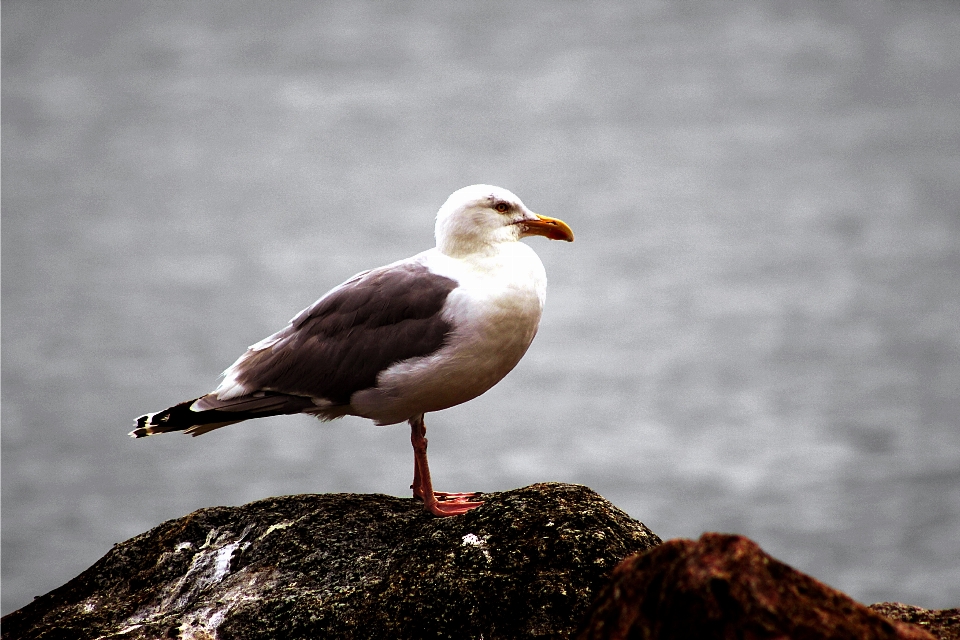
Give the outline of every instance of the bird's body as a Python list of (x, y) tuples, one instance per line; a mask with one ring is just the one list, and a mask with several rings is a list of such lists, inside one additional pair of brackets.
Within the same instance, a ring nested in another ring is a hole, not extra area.
[(250, 347), (225, 373), (221, 384), (211, 393), (138, 419), (135, 438), (175, 430), (197, 435), (240, 421), (277, 414), (306, 413), (326, 420), (348, 415), (366, 417), (383, 426), (409, 420), (416, 454), (414, 492), (435, 515), (454, 515), (479, 505), (458, 494), (433, 494), (427, 467), (422, 414), (455, 406), (481, 395), (511, 371), (525, 353), (537, 331), (545, 299), (546, 278), (543, 266), (533, 249), (516, 241), (527, 235), (543, 235), (553, 239), (573, 240), (572, 231), (561, 221), (533, 214), (509, 191), (486, 185), (474, 185), (454, 193), (439, 211), (436, 226), (437, 247), (389, 265), (361, 273), (339, 285), (295, 317), (287, 327)]

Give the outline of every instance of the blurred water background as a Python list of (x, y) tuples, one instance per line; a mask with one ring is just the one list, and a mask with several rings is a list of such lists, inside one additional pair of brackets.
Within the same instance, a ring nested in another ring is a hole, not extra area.
[(377, 428), (358, 418), (323, 424), (301, 416), (250, 422), (195, 439), (174, 435), (137, 442), (125, 436), (136, 416), (203, 393), (239, 354), (349, 275), (432, 247), (433, 215), (450, 191), (480, 181), (508, 187), (537, 212), (566, 219), (578, 235), (574, 245), (530, 239), (546, 265), (551, 287), (540, 334), (520, 366), (494, 390), (464, 406), (428, 416), (434, 477), (439, 489), (496, 491), (548, 480), (587, 484), (666, 538), (717, 530), (750, 535), (770, 553), (865, 602), (898, 600), (933, 608), (960, 605), (960, 5), (954, 2), (484, 2), (39, 2), (3, 1), (2, 610), (7, 613), (78, 574), (118, 542), (197, 508), (305, 492), (409, 492), (413, 459), (406, 427)]

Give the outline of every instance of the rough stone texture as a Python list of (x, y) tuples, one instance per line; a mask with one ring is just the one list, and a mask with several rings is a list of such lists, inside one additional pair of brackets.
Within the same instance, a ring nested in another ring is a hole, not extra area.
[(78, 577), (2, 619), (2, 638), (248, 638), (472, 638), (569, 637), (613, 566), (628, 555), (660, 543), (657, 535), (584, 486), (541, 484), (512, 491), (485, 495), (486, 504), (461, 516), (439, 519), (426, 515), (417, 501), (381, 495), (302, 495), (268, 499), (237, 507), (206, 508), (170, 521), (118, 545)]
[(775, 638), (876, 640), (883, 639), (934, 639), (919, 627), (889, 620), (833, 589), (767, 555), (753, 542), (741, 536), (707, 533), (697, 541), (680, 539), (669, 541), (647, 552), (629, 557), (616, 567), (609, 583), (601, 592), (579, 635), (580, 640), (600, 640), (655, 638), (659, 640), (680, 639), (771, 639)]
[(890, 619), (904, 622), (916, 625), (928, 631), (940, 640), (960, 640), (960, 608), (937, 610), (930, 610), (906, 604), (885, 602), (868, 605), (870, 609), (879, 613)]

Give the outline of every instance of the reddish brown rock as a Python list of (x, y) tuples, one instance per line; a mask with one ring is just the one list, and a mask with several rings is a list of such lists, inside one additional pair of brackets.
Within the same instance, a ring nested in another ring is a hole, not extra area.
[(672, 540), (648, 551), (630, 556), (614, 569), (610, 582), (600, 593), (581, 630), (580, 640), (659, 639), (737, 639), (757, 640), (775, 638), (877, 640), (896, 639), (935, 640), (933, 636), (918, 627), (887, 619), (839, 592), (771, 557), (750, 540), (741, 536), (706, 533), (697, 541), (682, 539)]
[(930, 610), (915, 606), (892, 602), (885, 602), (869, 605), (870, 609), (879, 613), (890, 619), (908, 623), (918, 626), (928, 631), (940, 640), (960, 640), (960, 609), (956, 608), (937, 610)]

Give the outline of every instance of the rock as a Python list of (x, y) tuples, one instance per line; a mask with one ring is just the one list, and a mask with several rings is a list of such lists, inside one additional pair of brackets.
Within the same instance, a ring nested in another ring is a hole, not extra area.
[(960, 640), (960, 608), (937, 610), (929, 610), (910, 605), (887, 602), (872, 604), (868, 608), (890, 619), (908, 623), (918, 626), (928, 631), (940, 640)]
[(613, 570), (610, 583), (601, 591), (579, 634), (581, 640), (652, 638), (660, 640), (697, 638), (708, 639), (746, 638), (755, 640), (781, 638), (874, 640), (885, 639), (934, 639), (919, 627), (888, 620), (845, 595), (782, 563), (763, 552), (757, 544), (741, 536), (706, 533), (697, 541), (681, 539), (667, 541), (654, 549), (628, 557)]
[(486, 504), (461, 516), (439, 519), (426, 514), (417, 501), (381, 495), (302, 495), (267, 499), (238, 507), (210, 507), (170, 521), (118, 545), (80, 576), (2, 619), (2, 638), (249, 638), (466, 638), (569, 637), (613, 566), (629, 554), (655, 546), (661, 539), (587, 487), (552, 483), (483, 496)]

